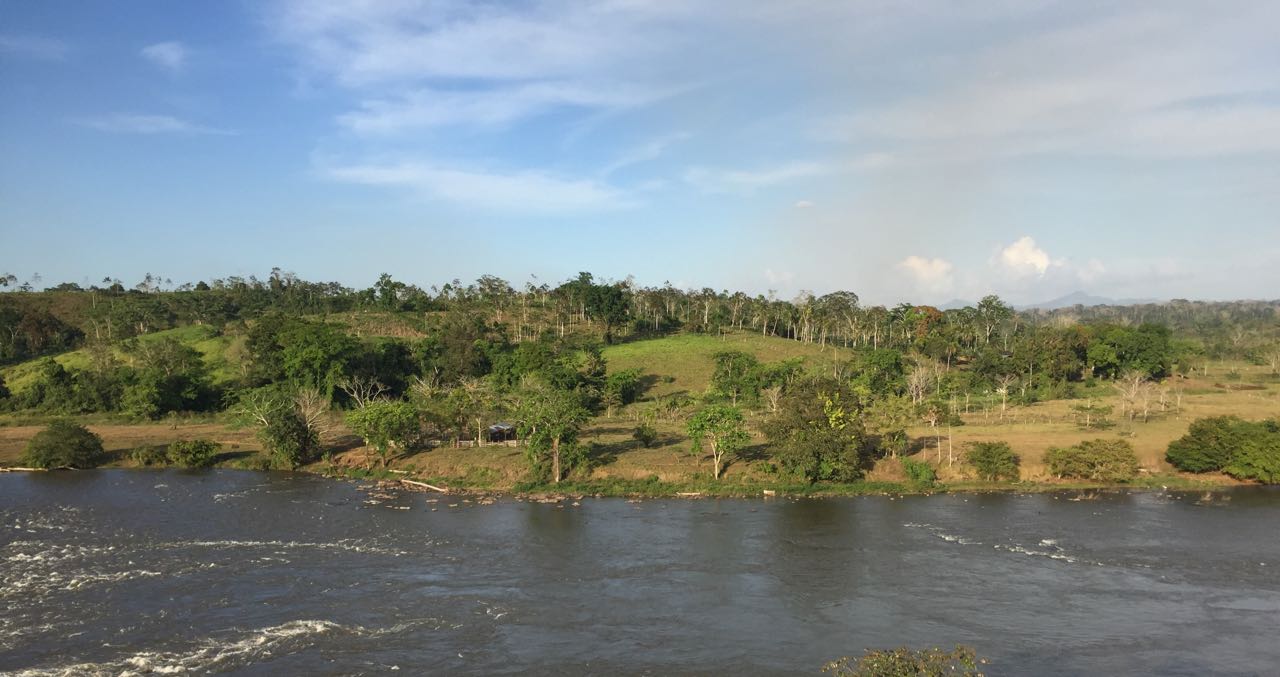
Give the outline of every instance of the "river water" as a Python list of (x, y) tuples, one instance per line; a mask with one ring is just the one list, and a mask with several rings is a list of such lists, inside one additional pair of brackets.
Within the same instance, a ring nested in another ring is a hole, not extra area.
[(102, 471), (0, 475), (0, 672), (35, 675), (210, 672), (245, 674), (815, 674), (826, 660), (875, 647), (969, 644), (991, 660), (988, 674), (1276, 674), (1280, 658), (1280, 490), (1240, 488), (1197, 506), (1198, 493), (1106, 493), (1079, 501), (1079, 493), (958, 495), (810, 500), (661, 500), (583, 499), (578, 507), (501, 500), (489, 505), (409, 492), (375, 503), (354, 484), (289, 473)]

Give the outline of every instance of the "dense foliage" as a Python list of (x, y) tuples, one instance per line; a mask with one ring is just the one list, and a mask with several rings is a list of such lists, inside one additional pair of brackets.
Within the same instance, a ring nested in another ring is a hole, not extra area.
[(167, 449), (166, 458), (170, 464), (188, 468), (205, 468), (214, 464), (221, 445), (215, 442), (204, 439), (189, 440), (172, 442)]
[(831, 379), (806, 379), (796, 384), (781, 398), (777, 410), (764, 424), (763, 428), (779, 464), (785, 471), (811, 482), (826, 480), (837, 481), (851, 481), (861, 478), (870, 457), (858, 397), (851, 386)]
[(21, 459), (22, 464), (31, 467), (51, 469), (68, 467), (81, 469), (94, 467), (102, 461), (104, 451), (101, 438), (83, 426), (67, 420), (57, 420), (35, 435), (28, 443)]
[(979, 478), (990, 481), (1009, 480), (1018, 480), (1020, 475), (1020, 460), (1008, 443), (995, 441), (970, 442), (966, 451), (966, 459), (976, 472)]
[(1108, 482), (1124, 482), (1132, 479), (1138, 474), (1140, 466), (1132, 444), (1124, 440), (1096, 439), (1082, 442), (1074, 446), (1050, 449), (1045, 456), (1050, 473), (1060, 478), (1069, 478)]
[(1249, 422), (1234, 416), (1219, 416), (1200, 419), (1192, 423), (1187, 434), (1170, 444), (1165, 456), (1170, 464), (1181, 470), (1198, 473), (1221, 471), (1238, 479), (1255, 480), (1268, 484), (1280, 483), (1280, 419), (1257, 422)]

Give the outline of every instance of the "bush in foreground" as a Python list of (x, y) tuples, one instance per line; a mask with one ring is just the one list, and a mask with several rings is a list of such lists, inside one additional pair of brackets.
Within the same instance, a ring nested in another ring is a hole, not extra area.
[(1009, 444), (1004, 442), (973, 442), (969, 443), (965, 458), (974, 468), (980, 478), (989, 481), (1010, 480), (1017, 481), (1020, 477), (1020, 459), (1012, 450)]
[(1127, 440), (1117, 440), (1096, 439), (1083, 442), (1070, 447), (1050, 449), (1046, 454), (1045, 459), (1052, 474), (1060, 478), (1069, 478), (1108, 482), (1124, 482), (1134, 478), (1137, 474), (1140, 466), (1133, 447)]
[(36, 434), (29, 442), (20, 462), (26, 466), (49, 469), (66, 467), (79, 468), (91, 468), (101, 463), (104, 449), (101, 438), (83, 426), (66, 420), (59, 420), (52, 423), (44, 430)]
[(948, 675), (963, 677), (982, 677), (978, 667), (987, 662), (977, 657), (973, 648), (958, 646), (952, 651), (944, 651), (940, 649), (918, 650), (903, 647), (887, 650), (869, 650), (855, 661), (848, 656), (825, 664), (822, 671), (838, 677), (941, 677)]
[(188, 468), (206, 468), (213, 464), (221, 445), (215, 442), (204, 439), (185, 441), (176, 441), (168, 447), (166, 456), (168, 461), (172, 464)]

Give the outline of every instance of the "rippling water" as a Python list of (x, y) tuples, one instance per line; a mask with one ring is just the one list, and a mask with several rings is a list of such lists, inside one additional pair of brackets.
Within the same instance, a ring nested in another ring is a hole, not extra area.
[(408, 493), (374, 503), (354, 485), (287, 473), (96, 471), (0, 475), (0, 670), (22, 675), (183, 673), (302, 674), (778, 674), (815, 673), (824, 661), (870, 647), (970, 644), (992, 660), (989, 674), (1275, 674), (1280, 655), (1280, 491), (1242, 488), (1201, 506), (1195, 494), (1113, 493), (1082, 501), (1074, 494), (986, 495), (810, 500), (642, 501), (584, 498), (580, 507), (504, 501), (482, 506), (460, 498)]

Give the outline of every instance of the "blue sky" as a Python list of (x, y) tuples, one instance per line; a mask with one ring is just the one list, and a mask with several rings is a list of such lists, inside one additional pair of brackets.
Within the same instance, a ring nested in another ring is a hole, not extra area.
[(183, 281), (282, 269), (365, 287), (382, 271), (423, 286), (492, 272), (514, 282), (559, 281), (586, 269), (607, 278), (790, 294), (850, 289), (872, 302), (971, 300), (993, 290), (1018, 303), (1042, 300), (1077, 290), (1116, 297), (1274, 298), (1280, 283), (1280, 5), (1270, 1), (1142, 3), (782, 2), (297, 0), (249, 2), (0, 2), (0, 271), (51, 281), (138, 280), (146, 271)]

